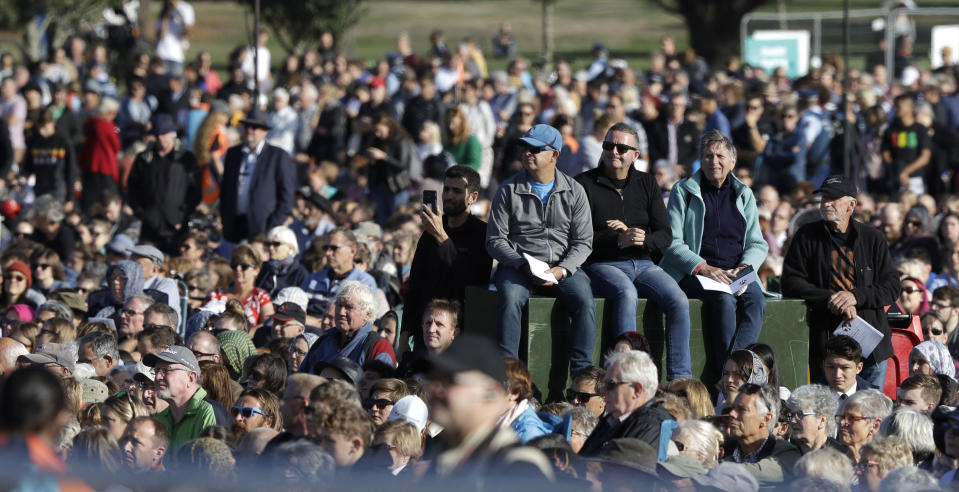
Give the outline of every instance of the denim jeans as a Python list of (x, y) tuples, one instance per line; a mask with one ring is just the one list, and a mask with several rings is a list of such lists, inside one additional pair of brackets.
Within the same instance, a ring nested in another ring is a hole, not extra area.
[(636, 331), (637, 305), (639, 297), (647, 298), (658, 306), (666, 315), (666, 345), (667, 361), (666, 368), (667, 380), (692, 377), (689, 342), (690, 332), (689, 304), (686, 296), (672, 277), (651, 261), (647, 260), (624, 260), (591, 264), (584, 267), (591, 280), (595, 295), (606, 298), (612, 308), (612, 333), (616, 335), (629, 331)]
[(885, 382), (888, 360), (888, 359), (874, 365), (865, 365), (859, 375), (861, 377), (877, 388), (878, 390), (883, 391)]
[(370, 195), (374, 202), (374, 217), (377, 223), (384, 223), (389, 220), (396, 208), (400, 205), (408, 203), (410, 195), (409, 190), (404, 190), (395, 193), (387, 189), (380, 188), (370, 190)]
[(679, 285), (689, 298), (701, 299), (704, 305), (703, 320), (703, 329), (707, 331), (710, 344), (708, 354), (720, 369), (723, 365), (726, 358), (731, 351), (740, 350), (757, 341), (763, 324), (766, 301), (762, 290), (757, 282), (750, 283), (745, 292), (738, 297), (722, 292), (704, 290), (695, 276), (687, 276), (680, 281)]
[(522, 310), (532, 293), (556, 297), (557, 301), (571, 317), (569, 348), (570, 369), (571, 373), (592, 365), (592, 356), (595, 332), (594, 305), (592, 292), (589, 279), (581, 269), (552, 286), (536, 286), (529, 275), (507, 266), (501, 264), (492, 278), (498, 292), (497, 320), (498, 324), (500, 349), (517, 359), (522, 329)]

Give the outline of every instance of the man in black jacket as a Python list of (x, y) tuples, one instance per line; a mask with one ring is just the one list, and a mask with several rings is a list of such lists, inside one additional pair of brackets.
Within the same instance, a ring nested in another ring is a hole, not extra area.
[(655, 400), (655, 395), (659, 379), (657, 370), (648, 354), (640, 351), (628, 351), (614, 354), (606, 361), (606, 411), (593, 431), (587, 439), (579, 454), (583, 456), (596, 455), (608, 441), (619, 438), (637, 438), (649, 444), (655, 449), (660, 448), (660, 431), (663, 421), (674, 420), (673, 416)]
[(890, 259), (888, 245), (883, 234), (872, 226), (851, 220), (851, 215), (857, 204), (855, 183), (849, 178), (839, 175), (826, 177), (819, 191), (823, 194), (820, 209), (824, 220), (805, 225), (796, 232), (785, 258), (782, 279), (783, 295), (806, 299), (810, 329), (809, 360), (811, 381), (824, 381), (823, 366), (825, 343), (841, 322), (854, 320), (858, 316), (884, 334), (883, 338), (864, 362), (864, 366), (860, 375), (871, 384), (882, 388), (885, 378), (887, 359), (893, 354), (891, 335), (883, 307), (892, 303), (899, 297), (900, 285), (898, 274)]
[(700, 132), (695, 123), (685, 118), (686, 110), (688, 106), (688, 97), (685, 93), (674, 91), (669, 94), (669, 101), (661, 116), (651, 124), (648, 132), (650, 160), (654, 165), (657, 160), (664, 159), (674, 166), (677, 175), (688, 176), (692, 174), (692, 163), (699, 158), (697, 145), (699, 140)]
[(667, 379), (688, 378), (692, 375), (689, 346), (690, 328), (688, 299), (673, 278), (654, 263), (653, 258), (672, 241), (668, 217), (655, 178), (650, 174), (636, 170), (631, 164), (639, 154), (637, 134), (629, 124), (617, 123), (606, 134), (599, 167), (585, 172), (575, 178), (587, 193), (594, 231), (592, 252), (583, 268), (590, 278), (594, 292), (611, 302), (613, 335), (636, 330), (637, 304), (639, 296), (650, 299), (667, 314)]
[(131, 169), (127, 185), (127, 202), (142, 221), (141, 241), (152, 243), (169, 254), (177, 254), (179, 244), (188, 231), (187, 221), (201, 200), (199, 170), (193, 153), (183, 148), (176, 135), (176, 127), (171, 116), (161, 113), (155, 119), (152, 133), (156, 138), (156, 142), (146, 150), (138, 154)]
[(422, 206), (420, 212), (425, 233), (419, 239), (411, 266), (408, 290), (404, 305), (400, 351), (408, 346), (404, 343), (411, 334), (414, 339), (413, 349), (417, 352), (425, 352), (426, 348), (423, 340), (422, 320), (425, 307), (435, 298), (454, 299), (464, 303), (466, 285), (488, 285), (493, 262), (485, 248), (486, 223), (470, 213), (470, 206), (477, 200), (480, 189), (480, 176), (474, 169), (459, 164), (446, 170), (442, 196), (443, 204), (443, 216), (436, 214), (426, 205)]

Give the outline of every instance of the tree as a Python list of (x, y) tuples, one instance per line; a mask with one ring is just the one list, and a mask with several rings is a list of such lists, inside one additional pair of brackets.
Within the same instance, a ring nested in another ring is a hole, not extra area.
[(743, 16), (768, 2), (770, 0), (651, 0), (657, 5), (667, 11), (683, 16), (689, 33), (691, 47), (712, 66), (729, 56), (740, 54), (739, 26)]
[(2, 0), (0, 4), (0, 28), (20, 29), (22, 36), (21, 50), (26, 61), (37, 61), (40, 56), (42, 38), (45, 32), (53, 46), (61, 46), (74, 31), (75, 27), (100, 16), (103, 9), (113, 4), (113, 0)]
[[(366, 12), (363, 0), (260, 0), (260, 18), (262, 23), (270, 27), (278, 43), (289, 53), (300, 54), (317, 46), (321, 33), (328, 31), (332, 33), (335, 40), (340, 41), (342, 37)], [(241, 0), (252, 9), (255, 0)]]
[(555, 0), (539, 0), (542, 5), (542, 34), (543, 56), (547, 71), (552, 66), (554, 47), (554, 26), (553, 19)]

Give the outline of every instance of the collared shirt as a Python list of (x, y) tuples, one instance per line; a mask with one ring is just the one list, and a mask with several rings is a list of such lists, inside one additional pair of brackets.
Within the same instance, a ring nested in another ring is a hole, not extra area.
[(257, 160), (265, 144), (265, 139), (252, 151), (246, 146), (243, 147), (243, 162), (240, 168), (238, 180), (238, 191), (236, 208), (239, 215), (247, 214), (249, 207), (249, 193), (256, 167)]
[(753, 451), (744, 455), (742, 453), (739, 446), (734, 449), (733, 456), (733, 460), (737, 463), (756, 463), (759, 461), (758, 456), (760, 452), (766, 445), (771, 435), (767, 435), (767, 436), (763, 443)]
[(342, 282), (348, 280), (360, 281), (375, 293), (377, 288), (375, 279), (367, 273), (362, 271), (354, 265), (353, 269), (345, 276), (338, 279), (330, 268), (310, 274), (299, 287), (308, 295), (307, 315), (318, 317), (323, 317), (330, 303), (336, 295)]
[(834, 390), (835, 393), (840, 400), (840, 401), (844, 400), (853, 395), (857, 392), (857, 382), (854, 381), (853, 385), (845, 392), (842, 392)]
[(174, 423), (170, 407), (154, 416), (165, 424), (170, 431), (170, 443), (164, 458), (165, 465), (175, 469), (177, 452), (184, 443), (197, 438), (206, 427), (217, 425), (216, 417), (212, 405), (204, 400), (208, 393), (200, 386), (190, 400), (183, 418), (179, 422)]

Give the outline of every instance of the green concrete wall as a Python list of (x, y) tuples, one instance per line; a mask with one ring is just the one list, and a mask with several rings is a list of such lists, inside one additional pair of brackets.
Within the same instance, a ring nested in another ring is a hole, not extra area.
[[(568, 385), (568, 356), (565, 342), (569, 324), (569, 317), (554, 298), (532, 297), (523, 316), (523, 333), (519, 356), (528, 364), (540, 401), (555, 401), (563, 399), (563, 392)], [(808, 350), (809, 330), (806, 321), (806, 307), (801, 300), (767, 300), (766, 315), (759, 341), (770, 345), (776, 353), (782, 385), (791, 388), (808, 383)], [(466, 293), (464, 330), (497, 339), (496, 312), (497, 292), (471, 286)], [(690, 300), (691, 320), (690, 346), (693, 374), (709, 386), (718, 381), (722, 367), (708, 367), (706, 357), (706, 338), (702, 328), (702, 303), (698, 300)], [(653, 358), (659, 362), (661, 380), (665, 383), (664, 317), (655, 306), (639, 299), (637, 328), (649, 338)], [(605, 330), (607, 316), (604, 299), (596, 299), (596, 318), (597, 340), (592, 357), (598, 366), (603, 360), (603, 351), (607, 350), (612, 337)]]

